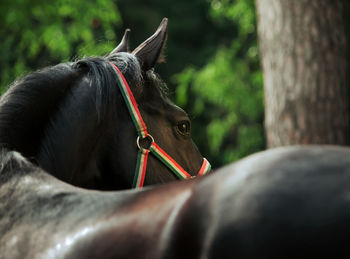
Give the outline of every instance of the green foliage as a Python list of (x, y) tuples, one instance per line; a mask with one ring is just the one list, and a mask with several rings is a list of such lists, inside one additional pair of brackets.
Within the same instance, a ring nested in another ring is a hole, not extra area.
[[(210, 14), (216, 22), (220, 23), (229, 19), (236, 27), (236, 34), (232, 34), (232, 43), (228, 46), (219, 46), (216, 52), (205, 66), (198, 68), (191, 66), (185, 69), (174, 78), (179, 83), (176, 91), (177, 101), (180, 105), (186, 106), (194, 115), (197, 121), (208, 121), (207, 125), (195, 125), (201, 127), (200, 133), (193, 134), (195, 139), (200, 134), (199, 141), (200, 149), (205, 150), (216, 166), (224, 164), (240, 158), (264, 148), (265, 144), (263, 126), (262, 76), (259, 66), (256, 31), (256, 20), (253, 0), (237, 0), (233, 1), (223, 0), (212, 0)], [(203, 136), (203, 128), (207, 129), (205, 136)]]
[(0, 29), (0, 37), (2, 40), (0, 51), (0, 85), (2, 92), (7, 85), (17, 77), (37, 68), (48, 65), (71, 60), (76, 56), (91, 55), (103, 55), (112, 50), (116, 43), (116, 37), (113, 29), (116, 24), (121, 22), (118, 10), (115, 4), (108, 0), (89, 0), (81, 1), (59, 0), (43, 1), (45, 0), (2, 0), (0, 3), (0, 17), (2, 17), (2, 21)]
[(216, 20), (220, 20), (224, 18), (237, 22), (239, 24), (238, 28), (240, 33), (240, 36), (245, 37), (250, 34), (254, 34), (256, 30), (256, 22), (254, 1), (248, 0), (247, 1), (241, 0), (213, 0), (209, 2), (211, 3), (211, 8), (210, 13)]

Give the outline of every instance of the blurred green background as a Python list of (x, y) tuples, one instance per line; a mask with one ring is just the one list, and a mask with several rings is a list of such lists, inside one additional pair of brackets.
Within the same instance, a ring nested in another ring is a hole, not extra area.
[(104, 55), (110, 52), (120, 40), (125, 28), (131, 28), (131, 48), (133, 49), (153, 33), (164, 16), (169, 18), (168, 37), (166, 52), (167, 63), (158, 65), (156, 70), (168, 84), (173, 101), (183, 108), (190, 114), (192, 121), (192, 135), (203, 155), (209, 159), (214, 167), (218, 167), (265, 148), (265, 141), (263, 125), (263, 99), (262, 76), (258, 57), (256, 15), (254, 0), (126, 0), (122, 1), (98, 0), (71, 1), (66, 0), (0, 0), (0, 23), (0, 87), (2, 93), (7, 89), (8, 85), (18, 77), (42, 67), (72, 60), (86, 56)]

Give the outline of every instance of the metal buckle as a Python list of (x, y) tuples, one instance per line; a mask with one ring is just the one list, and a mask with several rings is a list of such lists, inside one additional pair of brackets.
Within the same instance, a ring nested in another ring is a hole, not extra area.
[[(146, 150), (150, 150), (150, 148), (152, 144), (153, 142), (154, 144), (154, 139), (149, 133), (147, 136), (141, 139), (139, 135), (137, 138), (137, 141), (136, 142), (137, 146), (141, 151)], [(142, 142), (146, 142), (148, 145), (148, 147), (142, 147), (144, 146), (140, 145), (140, 141)], [(148, 139), (149, 141), (146, 140)]]

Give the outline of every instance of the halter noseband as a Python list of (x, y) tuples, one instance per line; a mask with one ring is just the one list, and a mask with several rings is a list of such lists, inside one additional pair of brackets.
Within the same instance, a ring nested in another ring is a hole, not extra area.
[[(113, 67), (118, 79), (117, 82), (125, 102), (137, 131), (138, 136), (137, 139), (137, 146), (139, 149), (133, 185), (134, 188), (142, 188), (144, 183), (146, 171), (147, 163), (148, 156), (150, 152), (171, 170), (178, 178), (183, 179), (189, 179), (196, 176), (192, 176), (185, 170), (170, 156), (162, 149), (158, 146), (151, 135), (147, 132), (147, 128), (143, 120), (137, 104), (132, 92), (128, 84), (123, 75), (120, 71), (117, 66), (110, 62), (111, 66)], [(198, 176), (207, 174), (210, 170), (211, 166), (207, 159), (203, 158), (203, 162), (201, 167), (197, 175)], [(139, 142), (146, 141), (150, 143), (147, 148), (145, 147)]]

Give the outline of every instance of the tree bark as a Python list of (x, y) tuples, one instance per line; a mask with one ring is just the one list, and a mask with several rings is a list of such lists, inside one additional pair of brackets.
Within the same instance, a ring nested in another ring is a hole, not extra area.
[(349, 145), (349, 100), (348, 95), (346, 39), (342, 0), (256, 0), (258, 16), (258, 28), (260, 53), (264, 77), (265, 97), (265, 125), (268, 147), (272, 147), (296, 144), (332, 144)]

